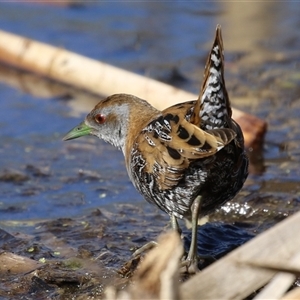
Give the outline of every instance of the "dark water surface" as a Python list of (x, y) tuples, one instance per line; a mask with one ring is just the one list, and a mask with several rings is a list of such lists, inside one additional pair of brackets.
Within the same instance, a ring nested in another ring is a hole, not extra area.
[[(197, 94), (205, 62), (214, 34), (216, 24), (222, 25), (226, 65), (226, 83), (233, 106), (268, 121), (268, 130), (261, 152), (252, 153), (251, 173), (241, 193), (233, 200), (211, 216), (211, 221), (223, 221), (229, 224), (243, 224), (242, 228), (251, 233), (263, 230), (298, 210), (300, 206), (300, 152), (299, 148), (300, 138), (300, 50), (300, 6), (295, 2), (262, 2), (256, 3), (178, 1), (144, 2), (93, 2), (72, 6), (38, 4), (0, 3), (0, 29), (5, 30), (70, 50), (171, 84)], [(111, 266), (116, 266), (120, 257), (130, 255), (129, 248), (141, 245), (161, 232), (168, 220), (167, 216), (145, 202), (132, 186), (127, 176), (121, 152), (95, 138), (86, 138), (65, 143), (60, 140), (62, 136), (81, 121), (84, 115), (75, 112), (70, 106), (70, 98), (57, 96), (53, 97), (32, 96), (27, 85), (21, 84), (22, 90), (13, 87), (9, 79), (18, 76), (8, 69), (0, 67), (0, 128), (1, 132), (0, 157), (0, 184), (1, 188), (0, 213), (1, 227), (11, 233), (26, 232), (35, 238), (56, 227), (51, 222), (61, 217), (59, 224), (74, 225), (76, 229), (69, 232), (62, 231), (57, 235), (67, 240), (69, 245), (76, 247), (89, 244), (91, 249), (105, 247), (117, 256)], [(78, 237), (79, 230), (84, 229), (85, 221), (93, 228), (101, 228), (101, 235), (92, 230)], [(94, 103), (86, 102), (87, 110), (92, 109)], [(98, 221), (93, 217), (100, 213)], [(93, 237), (86, 242), (89, 234)]]

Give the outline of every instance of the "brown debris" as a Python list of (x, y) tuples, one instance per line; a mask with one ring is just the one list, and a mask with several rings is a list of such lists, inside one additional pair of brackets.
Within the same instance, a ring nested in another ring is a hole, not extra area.
[(43, 265), (43, 264), (36, 261), (32, 259), (22, 256), (17, 255), (10, 252), (3, 252), (1, 253), (0, 254), (0, 273), (2, 276), (14, 274), (27, 273), (32, 271), (35, 270)]
[(180, 259), (183, 253), (183, 248), (178, 234), (172, 231), (161, 236), (158, 240), (158, 246), (148, 253), (133, 277), (133, 284), (125, 291), (118, 292), (115, 288), (109, 287), (106, 291), (106, 299), (110, 300), (123, 299), (166, 299), (175, 300), (180, 299), (179, 292), (179, 265)]

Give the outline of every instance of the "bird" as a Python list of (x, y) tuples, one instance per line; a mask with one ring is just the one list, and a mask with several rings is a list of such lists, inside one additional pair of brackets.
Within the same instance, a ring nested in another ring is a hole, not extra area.
[(224, 59), (221, 26), (217, 25), (215, 38), (205, 66), (203, 81), (198, 99), (176, 104), (163, 110), (158, 110), (146, 101), (130, 94), (114, 94), (100, 101), (81, 123), (66, 134), (62, 140), (69, 140), (88, 135), (94, 136), (105, 141), (122, 150), (128, 175), (134, 186), (149, 203), (153, 204), (169, 215), (172, 229), (182, 233), (177, 220), (184, 219), (191, 221), (191, 242), (189, 250), (182, 262), (188, 273), (194, 273), (198, 271), (197, 241), (198, 219), (212, 212), (233, 198), (241, 189), (248, 175), (248, 159), (244, 145), (244, 138), (241, 128), (232, 118), (231, 106), (225, 84), (224, 73)]

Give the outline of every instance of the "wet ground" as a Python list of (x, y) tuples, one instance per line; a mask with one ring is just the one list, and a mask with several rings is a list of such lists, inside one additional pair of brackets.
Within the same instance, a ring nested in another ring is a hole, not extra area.
[[(202, 242), (198, 251), (207, 254), (207, 249), (218, 257), (298, 210), (300, 206), (300, 172), (299, 168), (300, 114), (299, 88), (300, 84), (300, 48), (299, 19), (300, 7), (296, 2), (232, 3), (187, 2), (93, 3), (72, 6), (62, 5), (0, 3), (0, 29), (5, 30), (70, 50), (168, 83), (197, 94), (207, 54), (218, 23), (222, 25), (226, 64), (226, 83), (233, 106), (268, 121), (268, 129), (261, 151), (249, 152), (251, 158), (250, 175), (243, 189), (236, 198), (210, 216), (212, 223), (201, 229)], [(88, 112), (98, 99), (87, 96), (78, 97), (80, 93), (63, 86), (40, 80), (29, 74), (18, 72), (2, 66), (0, 70), (0, 127), (1, 131), (0, 158), (0, 180), (1, 192), (0, 205), (1, 249), (39, 260), (47, 259), (49, 271), (61, 264), (66, 264), (58, 272), (67, 271), (69, 277), (57, 272), (54, 280), (44, 273), (35, 279), (6, 274), (0, 281), (0, 296), (4, 299), (25, 298), (47, 290), (40, 297), (64, 298), (101, 296), (105, 285), (127, 283), (116, 272), (128, 259), (134, 249), (153, 239), (167, 227), (168, 217), (145, 202), (132, 186), (127, 176), (121, 152), (92, 137), (65, 143), (60, 138), (82, 119), (84, 114), (77, 111), (74, 98), (83, 100), (84, 111)]]

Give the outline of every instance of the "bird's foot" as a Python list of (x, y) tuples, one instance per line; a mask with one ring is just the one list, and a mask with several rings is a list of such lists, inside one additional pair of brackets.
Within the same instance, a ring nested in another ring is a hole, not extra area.
[(180, 269), (180, 273), (196, 274), (197, 273), (200, 271), (198, 267), (198, 259), (196, 258), (193, 259), (187, 258), (182, 261), (181, 260)]
[(194, 274), (200, 271), (199, 266), (199, 261), (200, 263), (200, 268), (203, 267), (203, 263), (206, 266), (216, 261), (216, 258), (210, 255), (200, 255), (196, 257), (192, 259), (192, 258), (187, 257), (182, 259), (180, 266), (180, 271), (181, 273)]
[(135, 258), (141, 255), (142, 253), (147, 251), (157, 246), (158, 244), (158, 243), (154, 241), (151, 241), (147, 243), (135, 251), (132, 255), (133, 258)]

